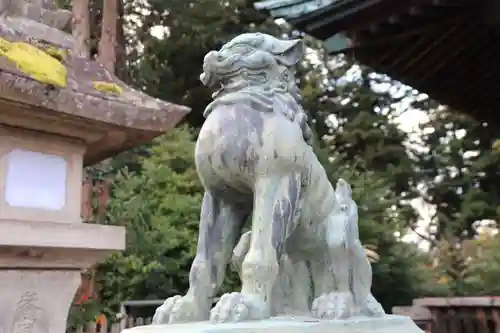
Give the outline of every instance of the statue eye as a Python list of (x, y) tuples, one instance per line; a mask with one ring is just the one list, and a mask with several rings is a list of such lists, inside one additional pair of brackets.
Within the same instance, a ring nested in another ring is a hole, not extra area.
[(257, 48), (262, 44), (264, 40), (264, 36), (262, 34), (258, 33), (256, 35), (257, 38), (252, 39), (250, 43), (251, 46), (255, 48)]
[(253, 48), (246, 44), (235, 44), (228, 48), (230, 50), (237, 53), (244, 54), (249, 53), (253, 51)]

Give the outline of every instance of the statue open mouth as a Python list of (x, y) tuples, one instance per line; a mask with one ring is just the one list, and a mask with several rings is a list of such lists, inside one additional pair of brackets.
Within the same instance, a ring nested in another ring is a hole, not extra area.
[(304, 52), (304, 46), (301, 40), (279, 40), (271, 36), (257, 33), (258, 34), (245, 34), (241, 35), (225, 45), (218, 51), (211, 51), (205, 56), (203, 64), (203, 72), (199, 77), (201, 82), (206, 86), (211, 87), (230, 77), (237, 76), (244, 69), (257, 72), (261, 71), (277, 62), (285, 67), (290, 68), (296, 65), (302, 57)]
[(212, 86), (210, 85), (211, 77), (205, 72), (204, 72), (200, 74), (199, 78), (203, 85), (208, 86)]
[(200, 76), (200, 80), (204, 85), (209, 87), (213, 86), (221, 81), (222, 79), (235, 74), (240, 70), (242, 66), (237, 64), (242, 56), (239, 54), (232, 54), (224, 55), (225, 52), (211, 51), (204, 57), (203, 68), (203, 72)]

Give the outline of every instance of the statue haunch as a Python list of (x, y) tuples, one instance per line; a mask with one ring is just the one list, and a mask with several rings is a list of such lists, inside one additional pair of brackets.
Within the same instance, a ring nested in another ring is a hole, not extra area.
[[(200, 321), (227, 322), (264, 319), (274, 315), (296, 312), (310, 312), (314, 317), (341, 319), (356, 315), (379, 316), (385, 313), (370, 292), (372, 276), (371, 268), (358, 237), (357, 207), (351, 197), (351, 189), (345, 181), (339, 180), (334, 190), (310, 145), (311, 133), (300, 99), (292, 69), (301, 60), (304, 50), (301, 40), (280, 40), (266, 34), (254, 33), (240, 35), (224, 45), (220, 51), (212, 51), (205, 56), (201, 81), (208, 86), (220, 85), (220, 89), (214, 94), (214, 100), (205, 110), (206, 120), (198, 137), (195, 154), (196, 167), (205, 190), (201, 211), (197, 251), (189, 276), (190, 287), (186, 295), (170, 297), (157, 310), (153, 320), (153, 324)], [(221, 286), (226, 268), (232, 257), (240, 272), (242, 284), (241, 291), (223, 295), (212, 310), (211, 301)], [(249, 216), (252, 221), (251, 231), (240, 237), (243, 224)]]

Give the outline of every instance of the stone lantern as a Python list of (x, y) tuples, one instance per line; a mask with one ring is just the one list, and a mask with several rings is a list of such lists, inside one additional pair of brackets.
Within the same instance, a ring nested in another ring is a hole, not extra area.
[(72, 51), (74, 40), (72, 36), (61, 31), (71, 17), (71, 12), (56, 9), (49, 1), (0, 0), (0, 7), (5, 9), (0, 18), (0, 332), (11, 333), (65, 332), (68, 310), (80, 281), (80, 271), (101, 260), (107, 253), (125, 248), (125, 229), (121, 227), (81, 223), (81, 196), (82, 168), (149, 141), (172, 128), (190, 110), (185, 107), (157, 100), (130, 88), (96, 62), (78, 56)]

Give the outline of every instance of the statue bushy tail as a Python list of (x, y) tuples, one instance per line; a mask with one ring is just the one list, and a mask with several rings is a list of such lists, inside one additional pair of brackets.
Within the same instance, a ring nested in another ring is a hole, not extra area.
[(345, 224), (344, 228), (345, 232), (345, 248), (348, 256), (349, 282), (349, 287), (354, 299), (354, 301), (361, 314), (369, 316), (380, 316), (385, 314), (382, 307), (371, 294), (372, 274), (372, 268), (359, 238), (358, 221), (358, 209), (356, 204), (352, 198), (352, 191), (350, 185), (342, 179), (338, 179), (335, 191), (338, 202), (346, 214)]

